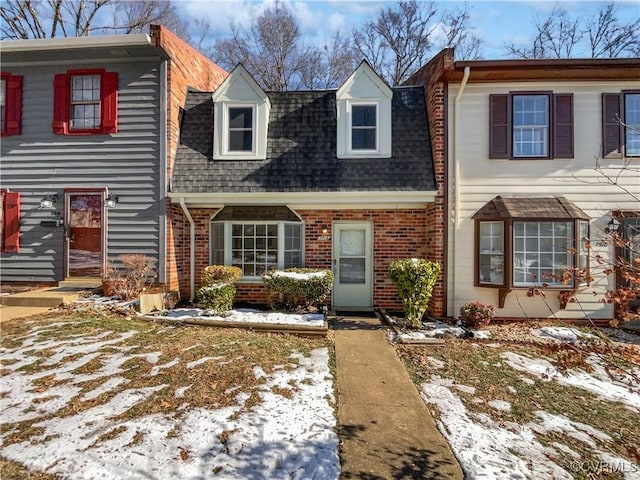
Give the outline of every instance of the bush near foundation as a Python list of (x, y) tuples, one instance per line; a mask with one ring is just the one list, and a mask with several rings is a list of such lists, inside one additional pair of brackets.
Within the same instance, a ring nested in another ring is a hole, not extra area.
[(414, 328), (420, 328), (423, 317), (429, 307), (429, 301), (440, 270), (440, 265), (435, 262), (428, 261), (424, 259), (403, 259), (394, 261), (390, 266), (389, 271), (389, 276), (396, 287), (399, 295), (402, 301), (406, 321)]
[(241, 268), (221, 265), (209, 265), (204, 271), (201, 282), (201, 286), (196, 293), (196, 301), (212, 313), (216, 315), (220, 315), (232, 309), (236, 291), (235, 282), (242, 277), (242, 272)]
[(290, 268), (282, 270), (271, 270), (262, 276), (267, 293), (270, 308), (276, 308), (278, 303), (287, 309), (294, 310), (304, 301), (305, 307), (320, 307), (329, 295), (333, 285), (333, 273), (329, 270), (302, 268)]

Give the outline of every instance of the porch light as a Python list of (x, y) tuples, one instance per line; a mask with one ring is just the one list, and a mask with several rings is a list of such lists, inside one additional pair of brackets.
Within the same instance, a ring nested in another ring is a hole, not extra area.
[(53, 194), (48, 194), (40, 200), (40, 208), (42, 209), (46, 209), (50, 210), (55, 209), (55, 204), (57, 201), (57, 195)]
[(610, 221), (608, 223), (606, 228), (605, 229), (605, 233), (609, 234), (610, 233), (616, 233), (620, 227), (620, 223), (616, 218), (612, 217)]
[(321, 230), (322, 234), (325, 235), (328, 233), (328, 229), (327, 225), (322, 225)]
[(109, 193), (105, 199), (104, 202), (104, 206), (107, 208), (115, 208), (119, 202), (119, 197), (110, 193)]

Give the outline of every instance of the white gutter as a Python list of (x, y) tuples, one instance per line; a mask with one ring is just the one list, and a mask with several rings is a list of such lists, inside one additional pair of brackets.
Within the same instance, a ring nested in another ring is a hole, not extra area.
[[(453, 167), (452, 186), (454, 194), (452, 210), (453, 221), (452, 238), (452, 249), (453, 257), (456, 258), (456, 241), (457, 231), (459, 227), (459, 200), (460, 196), (459, 187), (459, 162), (456, 151), (458, 132), (459, 103), (462, 97), (470, 75), (470, 67), (466, 66), (464, 70), (462, 81), (454, 101), (452, 140), (451, 156), (453, 159)], [(455, 263), (451, 271), (452, 289), (451, 301), (453, 307), (455, 305), (456, 293), (456, 266)], [(454, 317), (457, 317), (456, 313), (452, 312)]]
[(181, 207), (190, 224), (190, 302), (193, 302), (195, 295), (195, 224), (193, 219), (186, 205), (183, 197), (180, 197), (180, 203)]
[(0, 42), (0, 49), (3, 53), (42, 50), (66, 50), (81, 49), (95, 47), (109, 47), (113, 48), (118, 47), (151, 46), (151, 37), (146, 34), (127, 34), (125, 35), (105, 35), (81, 37), (50, 38), (44, 39), (4, 40)]

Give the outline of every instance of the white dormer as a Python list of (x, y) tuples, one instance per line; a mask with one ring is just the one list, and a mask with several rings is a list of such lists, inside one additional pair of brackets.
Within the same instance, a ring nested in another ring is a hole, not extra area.
[(213, 159), (218, 160), (249, 159), (266, 159), (267, 134), (270, 104), (268, 97), (242, 65), (237, 65), (214, 93), (212, 97), (214, 104), (214, 146)]
[(360, 65), (336, 92), (337, 112), (337, 158), (387, 158), (391, 157), (392, 146), (391, 141), (391, 102), (393, 93), (391, 89), (365, 60)]

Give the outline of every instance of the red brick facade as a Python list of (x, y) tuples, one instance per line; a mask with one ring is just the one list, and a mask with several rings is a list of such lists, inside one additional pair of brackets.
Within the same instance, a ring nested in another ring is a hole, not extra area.
[[(180, 112), (185, 103), (188, 88), (206, 91), (214, 91), (227, 75), (227, 72), (197, 51), (163, 26), (151, 25), (152, 44), (162, 48), (169, 56), (167, 71), (167, 140), (166, 151), (167, 179), (171, 178), (173, 163), (179, 142)], [(166, 285), (169, 290), (177, 290), (179, 286), (179, 279), (183, 278), (185, 273), (188, 275), (188, 264), (186, 272), (181, 271), (177, 259), (182, 257), (185, 253), (188, 259), (188, 249), (184, 252), (184, 246), (176, 243), (176, 238), (182, 238), (182, 231), (173, 231), (174, 225), (181, 225), (180, 221), (175, 222), (171, 219), (173, 214), (182, 215), (181, 209), (171, 205), (167, 198), (166, 279)], [(188, 240), (188, 226), (186, 230)]]
[[(324, 238), (331, 235), (332, 221), (372, 222), (373, 228), (374, 256), (373, 274), (373, 288), (374, 306), (394, 310), (401, 310), (401, 303), (396, 290), (388, 276), (388, 268), (393, 260), (402, 258), (427, 257), (427, 214), (424, 209), (398, 210), (301, 210), (295, 211), (303, 220), (305, 227), (305, 266), (313, 268), (331, 268), (332, 258), (332, 240)], [(190, 289), (189, 280), (189, 223), (180, 210), (180, 206), (173, 206), (173, 230), (176, 234), (177, 269), (180, 279), (180, 290), (183, 298), (188, 298)], [(209, 263), (209, 230), (210, 222), (217, 209), (189, 208), (195, 225), (196, 245), (195, 279), (197, 288), (205, 268)], [(241, 302), (266, 303), (266, 294), (261, 284), (239, 283), (235, 300)], [(330, 228), (326, 236), (322, 231), (323, 226)]]
[(446, 126), (447, 118), (446, 114), (447, 106), (447, 85), (443, 77), (444, 73), (454, 65), (454, 49), (445, 49), (408, 79), (405, 83), (411, 85), (423, 85), (428, 117), (428, 126), (432, 148), (432, 154), (438, 191), (435, 203), (429, 205), (427, 209), (427, 235), (426, 258), (441, 264), (442, 272), (433, 292), (431, 311), (434, 316), (446, 316), (447, 292), (447, 279), (445, 266), (447, 262), (447, 234), (446, 223), (448, 204), (447, 199), (448, 193), (447, 189), (448, 181), (446, 170), (447, 154), (447, 130)]

